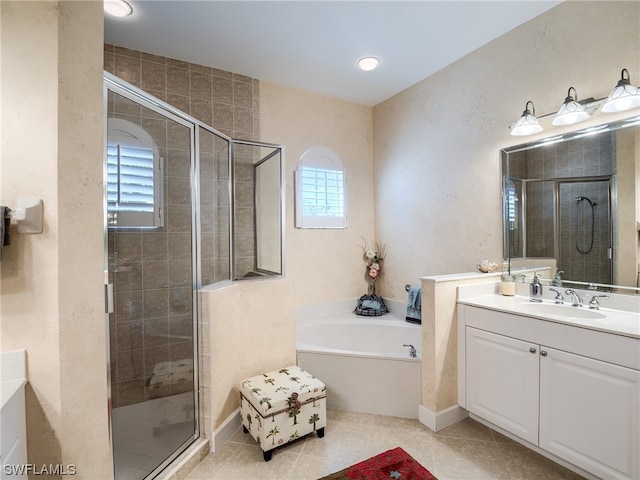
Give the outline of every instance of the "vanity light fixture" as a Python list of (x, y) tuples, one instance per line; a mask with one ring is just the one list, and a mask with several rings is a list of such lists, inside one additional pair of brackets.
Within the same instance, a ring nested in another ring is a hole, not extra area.
[[(583, 105), (577, 101), (577, 92), (574, 87), (570, 87), (564, 102), (562, 106), (561, 106), (552, 122), (552, 125), (571, 125), (586, 120), (590, 116)], [(572, 95), (572, 90), (575, 95)]]
[(627, 69), (622, 69), (621, 77), (616, 86), (607, 98), (607, 99), (601, 110), (604, 112), (619, 112), (629, 110), (635, 108), (640, 107), (640, 90), (636, 87), (631, 85), (629, 73)]
[(361, 70), (365, 71), (369, 71), (373, 70), (377, 67), (379, 63), (379, 59), (375, 57), (364, 57), (359, 60), (358, 61), (358, 65)]
[[(615, 113), (640, 108), (640, 88), (631, 85), (628, 69), (622, 69), (621, 78), (609, 96), (597, 99), (589, 98), (578, 101), (576, 89), (570, 86), (564, 102), (551, 123), (555, 126), (562, 126), (571, 125), (587, 119), (602, 105), (601, 111), (607, 113)], [(536, 118), (533, 102), (529, 101), (526, 105), (525, 110), (518, 121), (510, 125), (511, 135), (520, 136), (530, 135), (540, 133), (543, 129), (538, 120), (554, 115), (554, 113), (549, 113)], [(529, 110), (529, 103), (532, 107), (532, 111)]]
[[(521, 116), (511, 129), (511, 135), (516, 136), (525, 136), (541, 132), (543, 128), (539, 123), (535, 115), (535, 107), (532, 101), (528, 101), (525, 106), (525, 109)], [(531, 104), (531, 110), (529, 110), (529, 104)]]
[(116, 17), (125, 17), (130, 15), (133, 13), (133, 9), (129, 3), (124, 0), (104, 0), (103, 5), (104, 11), (109, 14)]

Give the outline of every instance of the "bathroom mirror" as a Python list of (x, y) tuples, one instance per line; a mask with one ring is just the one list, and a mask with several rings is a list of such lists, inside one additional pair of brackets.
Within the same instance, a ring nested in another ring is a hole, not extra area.
[(563, 282), (606, 289), (639, 294), (640, 227), (640, 115), (632, 118), (506, 148), (501, 151), (502, 167), (503, 231), (504, 270), (514, 274), (520, 269), (548, 267), (553, 271), (560, 270)]

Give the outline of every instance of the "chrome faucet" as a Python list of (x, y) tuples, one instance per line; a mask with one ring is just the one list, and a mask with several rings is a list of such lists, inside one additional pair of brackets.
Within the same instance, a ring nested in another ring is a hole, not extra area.
[(410, 347), (410, 351), (409, 354), (411, 358), (415, 358), (417, 357), (417, 353), (416, 349), (413, 345), (409, 344), (403, 344), (404, 347)]
[(571, 295), (572, 301), (573, 301), (572, 306), (577, 307), (581, 307), (583, 304), (582, 300), (578, 293), (572, 289), (567, 289), (564, 294)]
[(554, 301), (555, 299), (555, 303), (560, 305), (564, 304), (564, 298), (561, 292), (558, 290), (554, 288), (549, 288), (549, 291), (554, 292), (556, 295)]
[(589, 302), (589, 309), (594, 310), (599, 310), (599, 303), (597, 299), (600, 298), (608, 298), (609, 296), (604, 294), (600, 294), (598, 295), (593, 295), (593, 296)]

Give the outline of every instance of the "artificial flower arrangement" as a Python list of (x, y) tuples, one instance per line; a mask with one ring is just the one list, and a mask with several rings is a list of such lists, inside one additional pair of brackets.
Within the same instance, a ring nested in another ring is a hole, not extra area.
[(382, 272), (382, 264), (386, 255), (386, 244), (380, 244), (376, 242), (371, 248), (363, 237), (363, 242), (360, 246), (362, 250), (362, 257), (366, 267), (365, 277), (369, 283), (368, 288), (368, 293), (362, 296), (358, 301), (358, 305), (354, 312), (359, 315), (377, 316), (388, 312), (382, 298), (376, 294), (376, 283)]
[(376, 282), (381, 273), (382, 263), (386, 254), (386, 244), (382, 245), (375, 243), (371, 249), (365, 239), (360, 247), (361, 247), (363, 254), (363, 259), (366, 265), (366, 275), (369, 282), (369, 289), (368, 293), (375, 295), (376, 293)]

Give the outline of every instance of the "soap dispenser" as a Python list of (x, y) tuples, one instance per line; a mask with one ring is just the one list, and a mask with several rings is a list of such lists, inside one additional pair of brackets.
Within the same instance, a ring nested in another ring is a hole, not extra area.
[(537, 276), (537, 272), (534, 272), (534, 277), (530, 286), (530, 302), (542, 302), (542, 285), (539, 280)]

